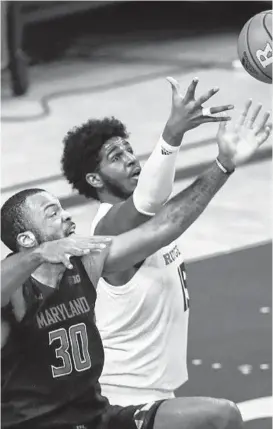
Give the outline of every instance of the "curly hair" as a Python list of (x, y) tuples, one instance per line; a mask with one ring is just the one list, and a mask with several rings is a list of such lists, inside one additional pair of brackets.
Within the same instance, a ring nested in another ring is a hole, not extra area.
[(64, 145), (63, 155), (61, 160), (62, 170), (69, 183), (81, 194), (87, 197), (98, 199), (97, 191), (94, 187), (89, 185), (86, 180), (86, 174), (97, 171), (100, 163), (100, 151), (105, 142), (113, 137), (117, 137), (128, 138), (128, 134), (125, 125), (114, 117), (100, 119), (92, 119), (78, 127), (75, 127), (67, 133), (63, 141)]
[(17, 252), (17, 236), (21, 233), (31, 228), (29, 220), (27, 218), (25, 211), (24, 212), (26, 199), (30, 196), (40, 193), (45, 192), (43, 189), (35, 188), (26, 189), (15, 194), (6, 201), (3, 205), (1, 209), (1, 240), (8, 248), (14, 252)]

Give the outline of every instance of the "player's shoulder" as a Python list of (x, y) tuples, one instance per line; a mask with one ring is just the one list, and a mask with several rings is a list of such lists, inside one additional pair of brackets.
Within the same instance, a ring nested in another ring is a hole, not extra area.
[(108, 203), (100, 203), (100, 204), (94, 218), (92, 222), (91, 229), (91, 235), (94, 235), (96, 229), (96, 233), (97, 231), (97, 226), (110, 210), (113, 206), (112, 204)]
[(7, 254), (4, 259), (6, 259), (16, 254), (14, 253), (16, 252), (11, 252)]

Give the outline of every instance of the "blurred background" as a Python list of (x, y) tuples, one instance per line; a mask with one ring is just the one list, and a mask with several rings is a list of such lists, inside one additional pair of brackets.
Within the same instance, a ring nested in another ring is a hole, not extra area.
[[(197, 95), (217, 85), (221, 90), (214, 98), (214, 104), (235, 104), (234, 118), (242, 110), (245, 101), (252, 96), (254, 103), (262, 102), (265, 110), (271, 109), (271, 86), (260, 82), (248, 75), (240, 65), (237, 54), (237, 39), (240, 31), (247, 20), (260, 11), (271, 9), (271, 2), (239, 1), (161, 1), (108, 1), (36, 1), (1, 1), (1, 195), (2, 203), (14, 193), (28, 187), (42, 187), (59, 197), (63, 205), (68, 208), (76, 221), (78, 232), (88, 234), (97, 205), (76, 194), (62, 177), (60, 166), (63, 139), (68, 130), (92, 117), (115, 116), (126, 124), (131, 134), (130, 140), (142, 162), (146, 160), (161, 133), (169, 114), (171, 92), (165, 77), (172, 76), (179, 80), (183, 92), (194, 77), (199, 76)], [(191, 298), (191, 309), (189, 339), (189, 380), (176, 395), (205, 395), (226, 397), (239, 403), (248, 428), (270, 429), (271, 425), (272, 408), (271, 287), (272, 282), (271, 207), (271, 140), (262, 147), (251, 162), (239, 168), (215, 198), (205, 212), (183, 236), (185, 258), (188, 269), (188, 286)], [(217, 155), (215, 139), (218, 125), (208, 124), (187, 133), (178, 159), (175, 192), (182, 189), (193, 181)], [(2, 245), (2, 258), (8, 250)]]

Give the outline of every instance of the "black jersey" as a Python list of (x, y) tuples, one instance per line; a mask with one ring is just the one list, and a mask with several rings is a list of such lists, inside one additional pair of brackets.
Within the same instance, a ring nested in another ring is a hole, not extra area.
[(66, 425), (73, 425), (88, 423), (97, 423), (108, 405), (108, 401), (100, 395), (100, 388), (98, 382), (103, 367), (104, 357), (102, 342), (94, 320), (94, 309), (96, 297), (96, 292), (79, 258), (72, 258), (74, 269), (66, 270), (57, 289), (52, 288), (42, 285), (31, 277), (23, 286), (23, 292), (27, 308), (25, 315), (21, 322), (17, 322), (10, 308), (3, 309), (2, 317), (8, 320), (11, 330), (8, 340), (2, 351), (1, 363), (2, 367), (2, 428), (47, 429), (57, 428)]

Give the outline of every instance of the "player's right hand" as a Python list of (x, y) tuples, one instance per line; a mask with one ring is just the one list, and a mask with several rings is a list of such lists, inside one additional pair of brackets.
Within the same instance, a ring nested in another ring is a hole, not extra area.
[(224, 122), (230, 120), (231, 118), (227, 116), (213, 116), (213, 114), (218, 114), (233, 109), (234, 105), (226, 105), (210, 107), (210, 115), (204, 115), (203, 104), (212, 98), (219, 90), (219, 88), (213, 88), (198, 98), (196, 98), (195, 93), (198, 82), (198, 78), (194, 78), (192, 82), (189, 86), (185, 95), (181, 94), (179, 83), (173, 77), (167, 77), (167, 79), (171, 85), (172, 89), (172, 104), (171, 113), (166, 125), (169, 129), (171, 134), (182, 134), (189, 130), (197, 127), (202, 124), (210, 122)]
[(40, 245), (39, 248), (40, 252), (43, 262), (48, 262), (53, 264), (57, 264), (62, 263), (66, 268), (70, 269), (74, 268), (70, 261), (70, 256), (76, 256), (80, 257), (86, 255), (91, 252), (95, 252), (100, 251), (104, 249), (111, 244), (111, 237), (103, 236), (93, 236), (85, 237), (74, 234), (68, 237), (57, 240), (46, 242)]

